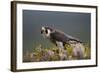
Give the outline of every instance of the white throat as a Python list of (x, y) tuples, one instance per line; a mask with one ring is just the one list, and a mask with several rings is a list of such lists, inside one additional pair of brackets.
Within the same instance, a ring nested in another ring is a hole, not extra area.
[(50, 37), (50, 33), (51, 33), (49, 29), (48, 32), (46, 35), (46, 37), (50, 38), (48, 37)]

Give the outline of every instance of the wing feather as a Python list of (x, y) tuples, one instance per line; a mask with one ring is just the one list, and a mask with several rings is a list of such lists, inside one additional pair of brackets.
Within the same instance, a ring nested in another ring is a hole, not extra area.
[(81, 41), (71, 36), (70, 36), (67, 34), (60, 32), (54, 31), (56, 32), (51, 33), (50, 35), (52, 40), (56, 40), (61, 42), (65, 42), (72, 41), (81, 42)]

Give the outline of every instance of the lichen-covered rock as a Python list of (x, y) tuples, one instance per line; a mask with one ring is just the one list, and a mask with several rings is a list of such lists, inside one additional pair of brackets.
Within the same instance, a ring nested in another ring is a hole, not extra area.
[[(78, 57), (74, 58), (76, 57), (73, 57), (73, 51), (72, 47), (68, 46), (70, 45), (65, 45), (66, 49), (62, 50), (60, 50), (56, 47), (47, 48), (43, 48), (43, 47), (41, 44), (37, 46), (34, 50), (30, 52), (28, 51), (24, 54), (23, 55), (23, 62), (35, 62), (48, 61), (58, 61), (62, 60), (60, 61), (65, 60), (74, 60), (75, 59), (76, 61), (77, 58)], [(90, 59), (91, 54), (90, 53), (90, 48), (87, 46), (85, 46), (85, 53), (84, 54), (85, 58), (83, 59)]]

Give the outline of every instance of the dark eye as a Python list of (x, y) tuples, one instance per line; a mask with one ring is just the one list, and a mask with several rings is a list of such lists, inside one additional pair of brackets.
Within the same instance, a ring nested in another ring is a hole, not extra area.
[(46, 31), (45, 29), (46, 35), (48, 33), (47, 29)]

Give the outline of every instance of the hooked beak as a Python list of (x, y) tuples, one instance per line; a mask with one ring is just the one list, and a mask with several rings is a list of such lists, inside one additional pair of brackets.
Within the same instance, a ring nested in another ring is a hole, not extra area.
[(42, 34), (45, 32), (45, 28), (43, 27), (42, 26), (41, 33)]
[(41, 34), (43, 34), (44, 30), (41, 30)]

